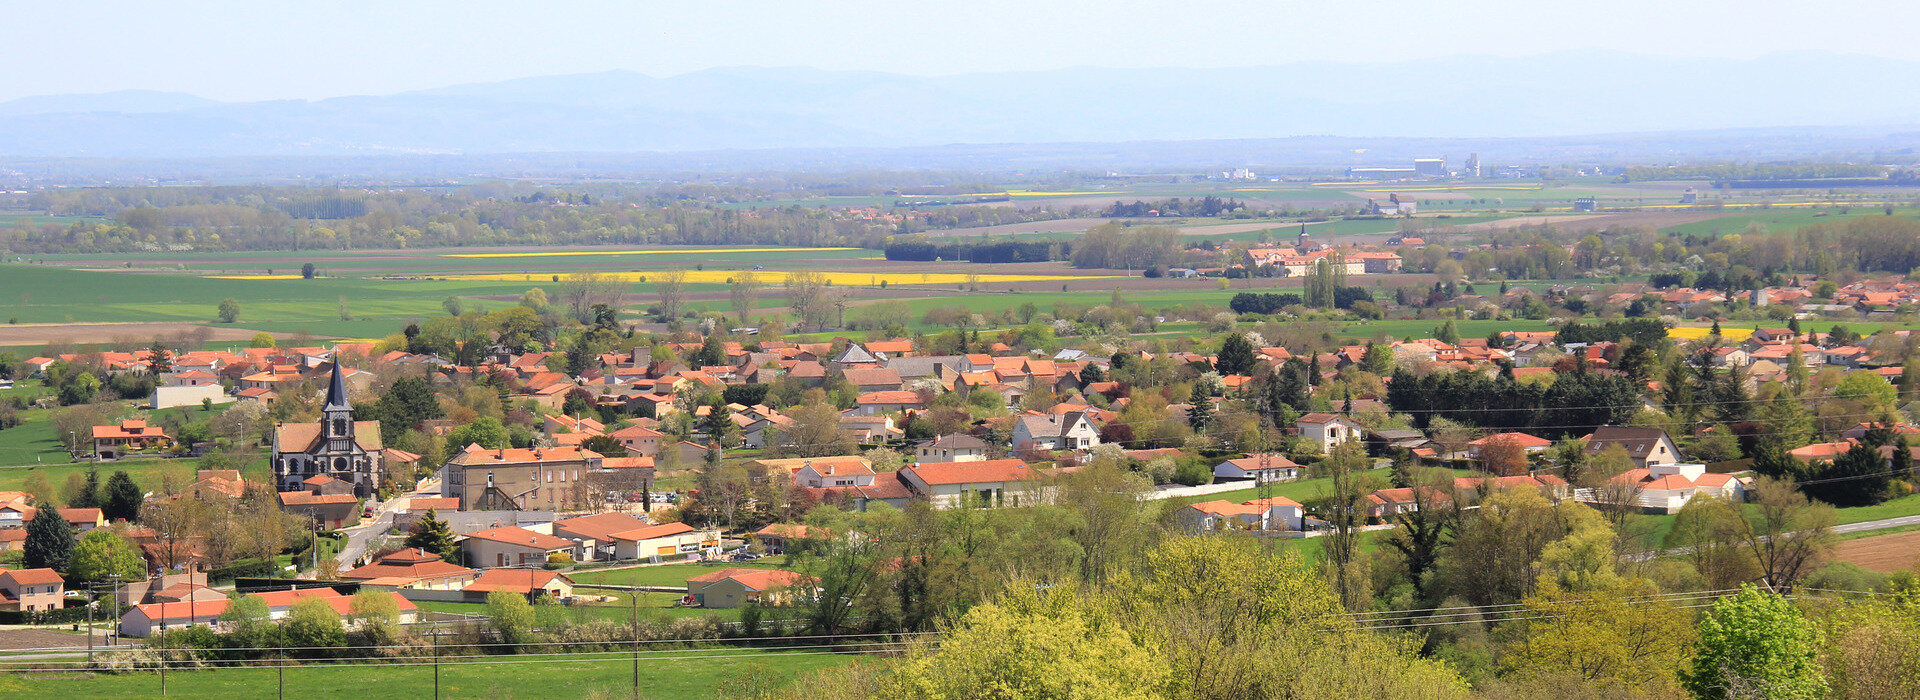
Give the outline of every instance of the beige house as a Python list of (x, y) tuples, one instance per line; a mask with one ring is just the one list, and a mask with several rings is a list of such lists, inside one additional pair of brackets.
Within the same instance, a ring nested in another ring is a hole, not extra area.
[(478, 571), (446, 562), (437, 555), (418, 548), (407, 548), (381, 557), (373, 563), (341, 573), (340, 580), (359, 582), (362, 586), (392, 589), (446, 590), (461, 590), (479, 575)]
[(15, 570), (0, 570), (0, 610), (24, 612), (42, 612), (61, 608), (64, 595), (64, 580), (56, 570), (48, 568)]
[(469, 602), (485, 602), (487, 595), (498, 590), (527, 596), (530, 601), (543, 596), (559, 600), (572, 599), (574, 582), (563, 573), (530, 569), (489, 569), (465, 587), (464, 592)]
[(586, 475), (600, 467), (601, 455), (590, 450), (573, 447), (489, 450), (475, 446), (469, 446), (443, 466), (441, 496), (460, 499), (461, 510), (559, 510), (582, 500)]
[(1296, 427), (1300, 436), (1314, 443), (1322, 453), (1329, 453), (1336, 447), (1347, 442), (1361, 440), (1364, 434), (1364, 427), (1354, 421), (1343, 416), (1325, 413), (1310, 413), (1297, 418)]
[(738, 608), (750, 601), (763, 605), (782, 605), (793, 601), (797, 595), (805, 595), (804, 587), (805, 577), (797, 572), (774, 569), (740, 568), (728, 568), (687, 580), (687, 596), (693, 599), (694, 604), (707, 608), (722, 609)]
[(507, 526), (467, 534), (460, 541), (465, 560), (475, 567), (488, 568), (519, 566), (544, 566), (552, 554), (565, 553), (577, 561), (585, 558), (585, 547), (578, 542), (514, 526)]

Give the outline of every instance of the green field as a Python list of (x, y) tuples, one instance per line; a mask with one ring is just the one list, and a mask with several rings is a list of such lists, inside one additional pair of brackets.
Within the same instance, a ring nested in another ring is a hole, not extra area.
[[(736, 648), (644, 650), (641, 656), (639, 698), (695, 698), (722, 697), (781, 687), (806, 674), (851, 663), (857, 656), (820, 651), (780, 652)], [(437, 670), (441, 697), (529, 698), (634, 697), (633, 662), (629, 654), (619, 653), (489, 658), (442, 662)], [(408, 700), (435, 696), (436, 669), (432, 664), (406, 665), (353, 663), (296, 665), (284, 668), (285, 692), (303, 698), (383, 699)], [(0, 695), (17, 698), (160, 697), (160, 679), (156, 673), (90, 674), (13, 672), (0, 675)], [(169, 672), (166, 679), (168, 696), (197, 697), (268, 697), (280, 694), (282, 671), (273, 667), (256, 666), (229, 669)]]
[[(1822, 208), (1800, 207), (1770, 209), (1755, 213), (1733, 213), (1710, 220), (1666, 227), (1661, 231), (1688, 235), (1713, 236), (1742, 233), (1752, 224), (1759, 223), (1774, 232), (1787, 232), (1818, 224), (1839, 224), (1854, 219), (1886, 215), (1881, 208), (1872, 206), (1854, 206), (1846, 213), (1841, 213), (1839, 205)], [(1912, 211), (1895, 210), (1897, 214), (1912, 215)]]

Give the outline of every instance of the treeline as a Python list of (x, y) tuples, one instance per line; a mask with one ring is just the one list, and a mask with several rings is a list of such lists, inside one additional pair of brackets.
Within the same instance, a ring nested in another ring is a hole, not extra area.
[(1805, 179), (1882, 177), (1886, 174), (1886, 168), (1877, 165), (1840, 163), (1812, 163), (1804, 164), (1684, 165), (1667, 167), (1657, 166), (1637, 166), (1626, 169), (1625, 179), (1629, 181), (1672, 180), (1789, 180)]
[(1200, 199), (1186, 198), (1171, 198), (1155, 202), (1135, 201), (1129, 204), (1117, 201), (1099, 214), (1105, 218), (1134, 218), (1152, 216), (1190, 216), (1215, 217), (1245, 208), (1245, 205), (1233, 199), (1222, 199), (1212, 195)]
[(112, 188), (48, 191), (12, 200), (12, 205), (57, 216), (92, 219), (69, 223), (23, 223), (0, 227), (0, 248), (19, 253), (128, 252), (144, 250), (271, 250), (397, 248), (489, 245), (672, 244), (884, 247), (887, 236), (944, 228), (1006, 224), (1084, 213), (964, 205), (891, 217), (833, 208), (789, 206), (743, 209), (726, 205), (743, 197), (740, 191), (717, 192), (705, 189), (587, 188), (583, 191), (491, 184), (464, 188), (361, 190), (285, 187)]
[(1628, 318), (1607, 321), (1592, 325), (1583, 324), (1577, 321), (1569, 322), (1560, 329), (1555, 337), (1556, 342), (1563, 345), (1571, 343), (1589, 343), (1630, 341), (1636, 345), (1656, 347), (1665, 342), (1668, 329), (1665, 323), (1659, 319), (1639, 318)]
[(1517, 381), (1507, 376), (1492, 378), (1473, 372), (1433, 372), (1421, 376), (1405, 369), (1397, 369), (1388, 385), (1387, 402), (1393, 411), (1410, 414), (1418, 427), (1427, 428), (1436, 416), (1473, 425), (1492, 431), (1524, 431), (1544, 436), (1561, 436), (1591, 430), (1592, 426), (1625, 424), (1642, 405), (1634, 380), (1621, 374), (1579, 371), (1561, 374), (1549, 385)]
[(1072, 254), (1072, 243), (1019, 242), (1009, 241), (975, 244), (958, 242), (950, 243), (938, 243), (922, 240), (906, 240), (887, 245), (884, 250), (885, 259), (893, 261), (967, 261), (981, 263), (1008, 263), (1041, 262), (1064, 259)]

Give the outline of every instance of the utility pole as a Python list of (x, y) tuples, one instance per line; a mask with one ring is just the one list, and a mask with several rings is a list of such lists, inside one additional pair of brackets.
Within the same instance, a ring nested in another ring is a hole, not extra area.
[(631, 636), (633, 697), (637, 700), (640, 696), (640, 673), (638, 623), (638, 588), (629, 591), (631, 606)]
[(440, 700), (440, 661), (438, 651), (438, 641), (441, 630), (437, 623), (433, 629), (433, 642), (432, 649), (434, 676), (434, 696), (435, 700)]

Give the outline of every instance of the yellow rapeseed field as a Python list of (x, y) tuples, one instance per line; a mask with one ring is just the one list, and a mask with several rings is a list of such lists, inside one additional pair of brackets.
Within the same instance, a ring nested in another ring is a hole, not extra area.
[[(1692, 340), (1700, 340), (1710, 335), (1711, 327), (1675, 327), (1668, 330), (1668, 335), (1672, 338)], [(1722, 336), (1728, 340), (1736, 342), (1744, 341), (1755, 332), (1751, 329), (1739, 328), (1722, 328)]]
[(758, 247), (750, 248), (678, 249), (661, 249), (639, 250), (523, 252), (442, 254), (441, 257), (458, 258), (506, 258), (539, 257), (605, 256), (672, 254), (712, 254), (756, 252), (844, 251), (858, 249), (849, 247), (826, 247), (818, 248), (796, 247)]
[(220, 275), (204, 276), (204, 278), (211, 279), (246, 280), (289, 280), (304, 279), (303, 275), (295, 274), (280, 274), (266, 275)]

